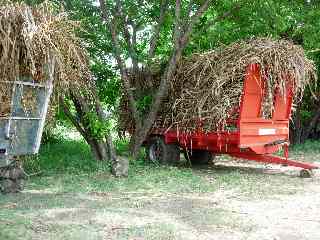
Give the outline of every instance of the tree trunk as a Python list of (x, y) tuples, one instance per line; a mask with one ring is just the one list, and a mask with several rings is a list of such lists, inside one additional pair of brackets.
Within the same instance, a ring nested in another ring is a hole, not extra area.
[(301, 144), (302, 140), (302, 126), (300, 113), (301, 107), (299, 104), (295, 113), (293, 128), (294, 130), (293, 143), (296, 144)]
[(313, 117), (309, 123), (306, 127), (303, 133), (302, 140), (303, 142), (308, 139), (312, 132), (316, 126), (318, 121), (319, 121), (320, 117), (320, 107), (318, 107), (315, 112)]
[(89, 144), (92, 154), (96, 160), (103, 161), (111, 160), (110, 159), (108, 153), (108, 147), (105, 142), (104, 143), (101, 139), (100, 141), (95, 139), (90, 139), (90, 140), (86, 142)]
[[(119, 177), (126, 177), (128, 176), (129, 166), (129, 162), (127, 158), (122, 158), (116, 155), (116, 153), (112, 140), (111, 134), (109, 134), (105, 137), (105, 141), (104, 143), (105, 147), (106, 147), (104, 152), (103, 153), (107, 155), (112, 164), (112, 172), (114, 176)], [(99, 117), (102, 121), (107, 121), (107, 119), (101, 107), (101, 105), (98, 100), (97, 102), (96, 100), (96, 111)]]
[(95, 111), (95, 114), (99, 117), (101, 121), (107, 121), (103, 113), (102, 108), (100, 102), (94, 98), (95, 106), (90, 108), (88, 102), (87, 104), (85, 98), (71, 94), (71, 98), (77, 112), (77, 117), (72, 113), (69, 108), (65, 103), (63, 98), (60, 98), (60, 103), (62, 106), (64, 112), (68, 118), (73, 124), (87, 142), (95, 159), (101, 161), (110, 161), (112, 164), (112, 172), (115, 176), (119, 177), (128, 176), (128, 168), (129, 164), (127, 159), (123, 158), (118, 158), (115, 151), (112, 143), (112, 139), (110, 134), (106, 136), (102, 139), (98, 139), (92, 136), (90, 127), (87, 122), (85, 117), (85, 113), (89, 111)]

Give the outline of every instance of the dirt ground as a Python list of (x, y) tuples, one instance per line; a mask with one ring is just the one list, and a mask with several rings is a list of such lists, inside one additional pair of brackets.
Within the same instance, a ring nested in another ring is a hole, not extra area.
[[(282, 194), (281, 181), (277, 187), (277, 192), (248, 194), (248, 187), (235, 185), (231, 188), (226, 189), (222, 186), (211, 192), (184, 193), (152, 192), (143, 191), (119, 193), (105, 192), (72, 193), (60, 191), (58, 192), (53, 189), (33, 190), (27, 189), (20, 194), (3, 197), (0, 203), (0, 239), (115, 239), (179, 239), (183, 240), (194, 239), (230, 239), (239, 240), (243, 239), (254, 240), (287, 240), (320, 239), (320, 179), (317, 174), (312, 179), (302, 179), (296, 176), (298, 171), (286, 168), (266, 168), (256, 164), (228, 163), (220, 163), (219, 168), (246, 168), (259, 174), (273, 178), (281, 175), (280, 181), (288, 179), (298, 183), (297, 188), (294, 183), (291, 190), (286, 184)], [(216, 180), (208, 168), (193, 169), (193, 172), (209, 182)]]

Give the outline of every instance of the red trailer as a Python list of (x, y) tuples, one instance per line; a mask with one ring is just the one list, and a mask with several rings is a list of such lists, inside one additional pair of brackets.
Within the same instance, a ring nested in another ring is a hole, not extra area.
[[(260, 65), (256, 64), (252, 64), (247, 67), (244, 82), (243, 91), (239, 108), (234, 111), (238, 112), (238, 119), (230, 119), (226, 122), (230, 127), (220, 131), (205, 133), (202, 128), (200, 119), (196, 132), (190, 133), (180, 132), (173, 129), (154, 129), (146, 141), (147, 151), (147, 157), (152, 161), (156, 161), (162, 163), (173, 163), (179, 161), (181, 149), (185, 152), (192, 163), (199, 162), (209, 162), (216, 154), (227, 154), (233, 157), (253, 161), (291, 166), (302, 168), (300, 175), (305, 177), (310, 176), (311, 170), (319, 167), (309, 163), (294, 161), (288, 159), (289, 133), (289, 123), (291, 114), (293, 94), (292, 89), (292, 82), (287, 75), (287, 80), (286, 91), (282, 94), (279, 89), (275, 94), (273, 105), (273, 110), (272, 117), (267, 119), (262, 116), (262, 107), (264, 96), (264, 92), (266, 82), (264, 78), (260, 73)], [(283, 149), (283, 157), (272, 155), (281, 149)]]

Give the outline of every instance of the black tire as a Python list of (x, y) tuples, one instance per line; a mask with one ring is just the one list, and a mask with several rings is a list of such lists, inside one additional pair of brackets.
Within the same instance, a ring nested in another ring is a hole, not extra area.
[(163, 138), (158, 136), (154, 137), (152, 137), (148, 142), (146, 146), (146, 152), (147, 156), (146, 156), (148, 161), (151, 162), (159, 164), (164, 164), (173, 165), (177, 164), (180, 160), (180, 149), (179, 145), (175, 144), (166, 144)]
[(303, 168), (300, 172), (299, 176), (302, 178), (312, 178), (313, 176), (312, 170), (304, 169)]
[(212, 153), (206, 150), (195, 150), (189, 151), (191, 150), (186, 150), (185, 149), (184, 154), (186, 160), (191, 162), (192, 165), (204, 165), (214, 161), (215, 157), (216, 156)]

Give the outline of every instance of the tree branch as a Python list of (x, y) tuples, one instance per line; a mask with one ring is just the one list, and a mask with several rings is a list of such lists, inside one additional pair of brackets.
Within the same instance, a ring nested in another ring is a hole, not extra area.
[(168, 7), (168, 0), (163, 0), (161, 4), (160, 11), (160, 15), (157, 23), (152, 37), (150, 41), (150, 46), (148, 54), (148, 58), (151, 59), (154, 57), (155, 51), (158, 41), (160, 33), (161, 28), (164, 22), (166, 14), (166, 11)]
[[(131, 58), (134, 71), (136, 71), (138, 68), (138, 63), (137, 54), (135, 49), (136, 39), (136, 30), (137, 30), (134, 26), (134, 24), (131, 25), (133, 29), (133, 33), (132, 37), (131, 35), (128, 28), (129, 25), (128, 20), (123, 19), (122, 21), (123, 23), (123, 31), (124, 37), (126, 41), (128, 48), (129, 55)], [(121, 14), (121, 18), (124, 18), (123, 14), (122, 16)]]
[(183, 47), (188, 43), (189, 37), (192, 31), (194, 26), (200, 18), (208, 8), (210, 3), (213, 0), (206, 0), (200, 7), (197, 11), (191, 18), (190, 22), (187, 22), (187, 26), (185, 31), (184, 32), (182, 37), (181, 38), (180, 42)]
[(82, 127), (80, 123), (76, 120), (76, 118), (71, 112), (68, 107), (65, 103), (63, 98), (60, 95), (59, 100), (64, 112), (69, 119), (76, 128), (80, 133), (86, 140), (89, 140), (89, 135), (88, 137), (85, 131)]
[(181, 5), (181, 0), (176, 0), (175, 14), (175, 18), (174, 27), (175, 25), (173, 36), (175, 44), (175, 47), (177, 47), (179, 46), (179, 42), (181, 37)]
[[(109, 19), (105, 3), (105, 0), (99, 0), (101, 8), (102, 15), (102, 20), (105, 21), (111, 32), (113, 49), (113, 53), (119, 67), (122, 80), (123, 80), (123, 86), (128, 96), (128, 98), (130, 106), (136, 125), (140, 126), (140, 117), (137, 108), (136, 104), (128, 76), (125, 67), (125, 65), (121, 57), (120, 44), (118, 38), (118, 34), (117, 30), (116, 21), (114, 18), (111, 20)], [(119, 0), (116, 4), (120, 4)], [(101, 7), (104, 6), (104, 8)]]
[[(123, 25), (122, 27), (123, 31), (124, 38), (127, 44), (128, 48), (129, 55), (132, 61), (134, 72), (136, 72), (138, 68), (138, 60), (136, 51), (135, 46), (136, 48), (136, 35), (137, 29), (135, 24), (124, 14), (120, 0), (116, 0), (116, 9), (115, 14), (121, 21)], [(131, 26), (133, 30), (132, 36), (129, 30), (129, 26)]]
[(99, 0), (100, 5), (101, 13), (102, 20), (107, 22), (109, 18), (105, 2), (104, 0)]
[(138, 58), (136, 49), (137, 39), (137, 32), (138, 26), (135, 24), (133, 23), (131, 24), (133, 32), (132, 34), (131, 49), (131, 54), (133, 55), (131, 55), (133, 66), (134, 71), (136, 72), (138, 68)]
[(192, 9), (192, 7), (194, 3), (194, 1), (192, 0), (190, 0), (187, 10), (187, 13), (186, 18), (188, 19), (190, 17)]

